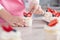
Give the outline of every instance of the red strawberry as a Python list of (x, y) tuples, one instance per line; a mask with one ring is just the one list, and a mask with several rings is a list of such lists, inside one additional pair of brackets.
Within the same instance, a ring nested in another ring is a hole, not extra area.
[(3, 30), (7, 31), (8, 32), (9, 32), (8, 28), (6, 26), (2, 25)]
[(27, 17), (27, 13), (25, 12), (23, 13), (24, 17)]
[(9, 31), (12, 31), (13, 29), (11, 25), (9, 25), (8, 28)]
[(13, 30), (13, 29), (10, 25), (7, 27), (3, 25), (2, 26), (3, 30), (6, 30), (4, 31), (9, 32)]
[(29, 12), (27, 15), (29, 17), (33, 16), (31, 15), (33, 14)]
[(55, 10), (54, 10), (50, 8), (48, 8), (48, 12), (51, 12), (53, 16), (54, 14), (55, 17), (59, 17), (60, 15), (60, 13)]
[(60, 13), (56, 13), (56, 15), (54, 16), (59, 17), (60, 15)]
[(48, 13), (49, 12), (54, 12), (50, 10), (52, 9), (51, 8), (47, 8)]
[(55, 19), (51, 21), (48, 25), (48, 26), (52, 27), (56, 25), (58, 23), (57, 19)]
[(47, 12), (55, 13), (55, 10), (54, 10), (50, 8), (46, 9), (49, 11)]

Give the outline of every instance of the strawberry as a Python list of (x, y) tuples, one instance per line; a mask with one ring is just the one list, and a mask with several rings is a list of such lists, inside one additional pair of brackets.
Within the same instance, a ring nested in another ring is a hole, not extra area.
[(2, 26), (3, 30), (7, 32), (9, 32), (13, 30), (13, 29), (10, 25), (7, 27), (3, 25)]
[(52, 15), (56, 16), (54, 17), (59, 17), (60, 15), (60, 13), (55, 10), (54, 10), (50, 8), (48, 8), (47, 11), (52, 13)]
[(56, 15), (54, 16), (59, 17), (60, 15), (60, 13), (56, 13)]
[(27, 15), (29, 17), (33, 16), (31, 15), (33, 14), (29, 12)]
[(8, 28), (6, 26), (2, 25), (3, 30), (7, 31), (8, 32), (9, 32)]
[(49, 11), (47, 12), (56, 13), (56, 11), (50, 8), (46, 9)]
[(25, 12), (23, 13), (24, 17), (27, 17), (27, 13)]
[(56, 25), (58, 23), (57, 19), (55, 19), (51, 21), (48, 25), (48, 26), (52, 27)]
[(12, 31), (13, 29), (11, 25), (9, 25), (8, 28), (9, 31)]
[(22, 14), (26, 17), (31, 17), (32, 15), (32, 13), (30, 12), (27, 13), (25, 12)]

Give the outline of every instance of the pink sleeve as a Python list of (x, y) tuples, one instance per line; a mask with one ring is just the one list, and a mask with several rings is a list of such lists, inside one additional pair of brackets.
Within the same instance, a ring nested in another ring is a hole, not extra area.
[(1, 0), (0, 0), (0, 4), (1, 4)]
[(11, 14), (19, 16), (18, 15), (20, 16), (24, 14), (23, 13), (25, 8), (24, 4), (22, 0), (1, 0), (2, 3), (1, 3), (5, 9), (11, 13)]

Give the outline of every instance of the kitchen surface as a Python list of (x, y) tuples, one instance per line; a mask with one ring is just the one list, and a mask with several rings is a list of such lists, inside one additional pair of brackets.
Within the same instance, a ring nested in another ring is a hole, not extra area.
[[(21, 27), (13, 27), (21, 32), (21, 37), (22, 37), (22, 40), (44, 40), (44, 25), (45, 25), (45, 23), (39, 20), (33, 20), (33, 26), (32, 27), (23, 27), (21, 28)], [(0, 30), (0, 32), (3, 32)], [(0, 29), (1, 29), (1, 28)]]
[[(22, 38), (23, 40), (44, 40), (44, 25), (45, 25), (44, 22), (41, 22), (40, 20), (38, 21), (37, 20), (33, 21), (33, 25), (31, 29), (28, 27), (20, 29), (22, 30)], [(41, 24), (41, 23), (43, 23)]]
[[(33, 21), (32, 32), (31, 29), (27, 28), (22, 30), (26, 31), (21, 33), (23, 33), (22, 39), (23, 37), (23, 40), (44, 40), (44, 24), (45, 26), (44, 22), (43, 22), (39, 20), (37, 21), (38, 20)], [(41, 23), (42, 23), (42, 24), (41, 25)], [(29, 31), (30, 31), (30, 32), (29, 33)]]

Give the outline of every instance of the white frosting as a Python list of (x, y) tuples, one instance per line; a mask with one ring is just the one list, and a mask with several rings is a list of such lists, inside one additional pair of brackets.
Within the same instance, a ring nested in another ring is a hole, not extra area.
[(42, 19), (46, 21), (50, 22), (50, 21), (52, 17), (52, 13), (48, 12), (45, 12), (45, 14), (43, 18)]
[(24, 17), (24, 20), (27, 26), (32, 26), (32, 17)]
[(0, 34), (0, 39), (5, 40), (21, 40), (21, 33), (19, 31), (15, 32), (11, 31), (12, 32), (8, 32), (2, 31), (1, 36)]
[(0, 3), (0, 10), (4, 8), (3, 7)]

